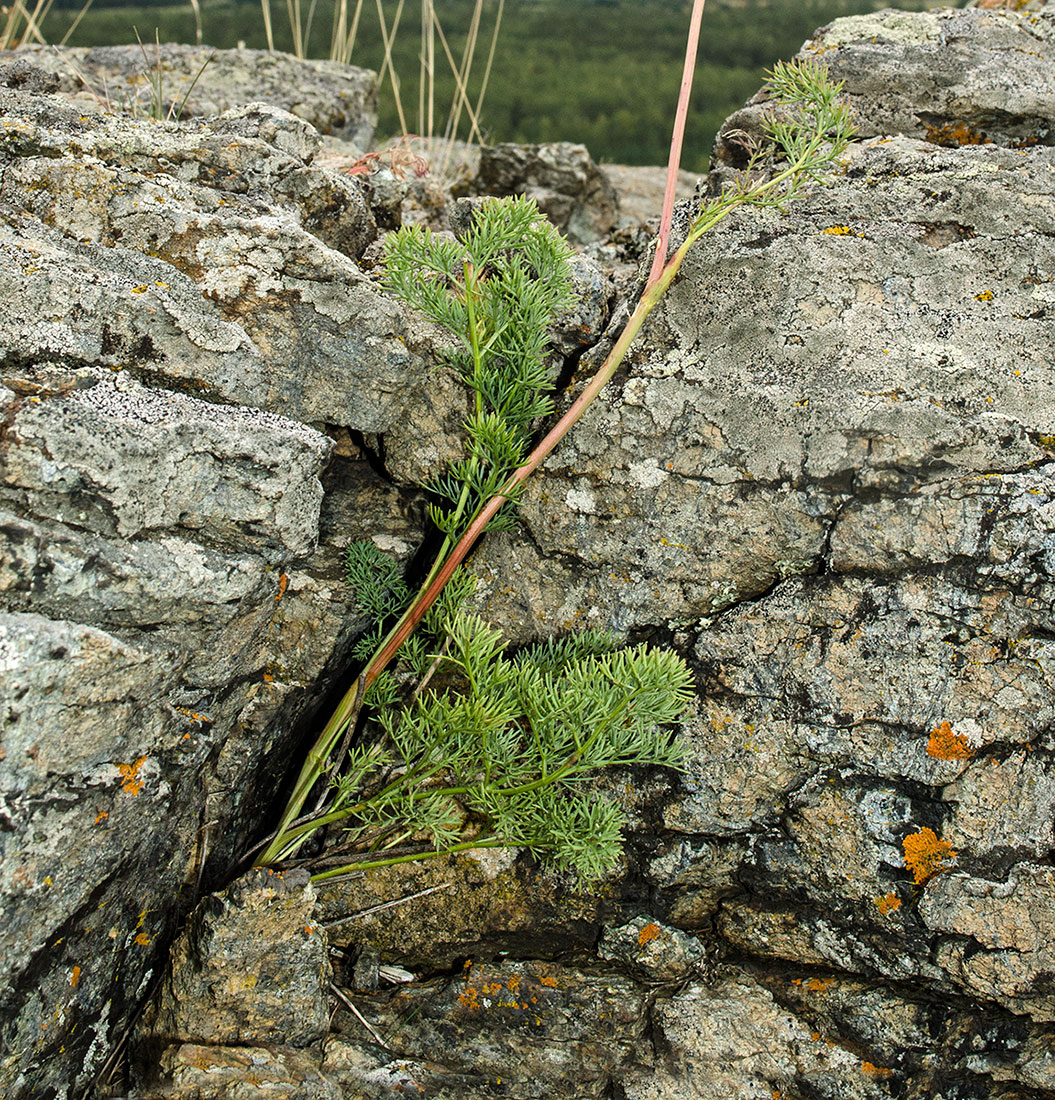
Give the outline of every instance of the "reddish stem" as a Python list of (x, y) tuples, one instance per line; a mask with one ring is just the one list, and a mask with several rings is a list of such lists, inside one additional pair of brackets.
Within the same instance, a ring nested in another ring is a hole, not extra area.
[(667, 259), (667, 252), (685, 129), (696, 59), (705, 0), (694, 0), (678, 103), (675, 115), (667, 172), (666, 185), (657, 246), (647, 286), (659, 278)]

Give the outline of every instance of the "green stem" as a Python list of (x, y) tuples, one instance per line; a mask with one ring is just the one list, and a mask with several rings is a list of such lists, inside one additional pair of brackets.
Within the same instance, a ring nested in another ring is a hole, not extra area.
[(439, 857), (479, 848), (508, 847), (508, 842), (492, 837), (481, 840), (473, 840), (438, 850), (432, 850), (379, 860), (366, 861), (349, 864), (312, 875), (310, 880), (317, 882), (369, 869), (390, 866)]

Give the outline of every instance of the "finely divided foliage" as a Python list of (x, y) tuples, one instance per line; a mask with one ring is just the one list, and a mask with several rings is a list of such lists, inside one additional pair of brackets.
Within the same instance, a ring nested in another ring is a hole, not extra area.
[[(527, 455), (534, 425), (553, 410), (546, 361), (548, 328), (557, 312), (572, 303), (568, 266), (569, 248), (529, 199), (489, 200), (480, 207), (462, 241), (439, 237), (420, 227), (404, 227), (386, 240), (386, 286), (390, 291), (452, 332), (464, 346), (455, 363), (474, 397), (474, 410), (465, 426), (469, 437), (468, 454), (428, 486), (447, 504), (429, 509), (434, 524), (455, 541), (479, 506), (495, 494)], [(512, 521), (507, 509), (491, 526), (506, 526)]]

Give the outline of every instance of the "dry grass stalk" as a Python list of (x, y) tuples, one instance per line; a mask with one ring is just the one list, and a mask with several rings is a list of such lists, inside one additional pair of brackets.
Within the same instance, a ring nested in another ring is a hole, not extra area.
[(6, 16), (0, 38), (0, 49), (12, 49), (28, 41), (34, 41), (42, 45), (47, 45), (39, 27), (52, 6), (52, 0), (36, 0), (31, 11), (22, 0), (15, 0), (10, 8), (5, 8)]

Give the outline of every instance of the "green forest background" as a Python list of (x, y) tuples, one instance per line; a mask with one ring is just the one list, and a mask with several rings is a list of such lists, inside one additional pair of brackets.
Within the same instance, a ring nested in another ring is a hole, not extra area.
[[(677, 97), (690, 4), (684, 0), (507, 0), (480, 122), (488, 141), (538, 142), (564, 140), (586, 143), (596, 160), (612, 163), (659, 164), (666, 162), (671, 118)], [(937, 6), (934, 0), (715, 0), (707, 4), (683, 167), (704, 172), (714, 133), (722, 121), (761, 86), (767, 66), (794, 55), (814, 30), (837, 17), (894, 6), (915, 11)], [(69, 39), (71, 46), (135, 43), (137, 29), (144, 42), (163, 41), (194, 42), (198, 28), (192, 4), (150, 0), (96, 0)], [(218, 48), (267, 47), (259, 0), (199, 0), (202, 42)], [(420, 6), (405, 2), (393, 52), (409, 129), (421, 133), (418, 105)], [(379, 70), (384, 55), (376, 2), (364, 4), (352, 63)], [(440, 0), (435, 4), (453, 53), (459, 58), (474, 6), (473, 0)], [(334, 0), (315, 0), (307, 56), (328, 57)], [(475, 100), (483, 72), (498, 0), (486, 0), (478, 48), (469, 81), (470, 97)], [(44, 28), (49, 41), (61, 40), (83, 0), (56, 0)], [(386, 80), (382, 93), (379, 133), (383, 137), (400, 132), (390, 81)], [(276, 48), (290, 49), (291, 37), (286, 0), (271, 0)], [(437, 65), (435, 96), (438, 112), (453, 101), (455, 85), (448, 65)], [(396, 0), (383, 0), (389, 27), (400, 5)], [(309, 11), (309, 0), (300, 0), (303, 20)], [(468, 136), (464, 119), (458, 136)], [(441, 132), (446, 110), (436, 126)]]

